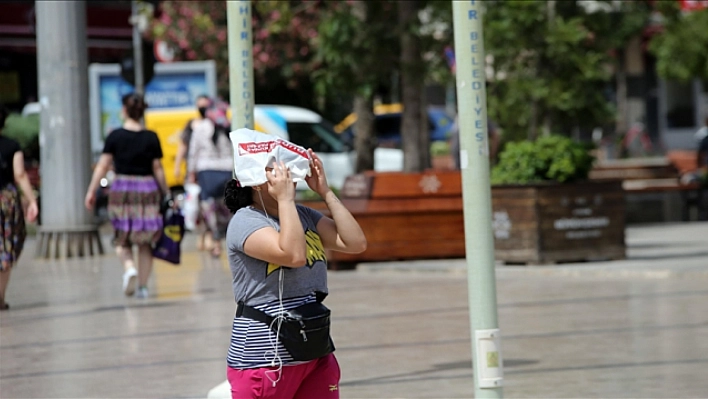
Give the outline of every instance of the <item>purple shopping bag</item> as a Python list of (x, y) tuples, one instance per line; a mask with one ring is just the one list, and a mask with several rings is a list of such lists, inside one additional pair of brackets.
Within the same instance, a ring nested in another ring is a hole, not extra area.
[(179, 209), (170, 209), (165, 210), (164, 219), (164, 223), (161, 235), (153, 251), (154, 257), (176, 265), (180, 265), (181, 247), (181, 242), (184, 236), (185, 228), (185, 220)]

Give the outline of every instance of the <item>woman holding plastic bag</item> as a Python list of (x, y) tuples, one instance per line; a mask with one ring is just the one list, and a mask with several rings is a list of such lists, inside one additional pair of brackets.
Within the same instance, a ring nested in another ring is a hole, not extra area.
[[(234, 214), (228, 228), (226, 242), (237, 308), (227, 359), (227, 376), (231, 386), (233, 398), (283, 398), (308, 397), (330, 399), (339, 397), (340, 368), (333, 353), (334, 346), (329, 334), (329, 310), (321, 303), (328, 293), (326, 249), (358, 254), (366, 249), (366, 239), (358, 223), (329, 188), (321, 160), (315, 153), (288, 142), (245, 129), (230, 134), (235, 150), (235, 179), (228, 182), (224, 202)], [(310, 188), (324, 199), (332, 218), (315, 210), (295, 203), (295, 184), (304, 179)]]

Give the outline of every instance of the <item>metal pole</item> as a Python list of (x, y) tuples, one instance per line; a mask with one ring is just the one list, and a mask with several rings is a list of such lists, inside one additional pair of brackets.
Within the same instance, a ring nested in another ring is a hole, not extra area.
[(39, 101), (42, 107), (40, 136), (42, 230), (67, 231), (92, 231), (96, 229), (89, 214), (83, 206), (85, 191), (89, 183), (91, 170), (89, 120), (87, 51), (86, 40), (86, 1), (36, 1), (37, 53)]
[(252, 47), (252, 35), (251, 4), (250, 0), (227, 1), (228, 48), (229, 56), (230, 103), (232, 114), (232, 130), (245, 127), (253, 130), (254, 126), (253, 108), (254, 104), (253, 60)]
[(475, 398), (502, 398), (503, 369), (497, 315), (494, 246), (491, 224), (491, 189), (489, 177), (489, 143), (488, 139), (485, 76), (485, 63), (482, 28), (481, 1), (453, 1), (454, 38), (456, 57), (456, 74), (460, 143), (460, 164), (462, 177), (464, 221), (468, 278), (468, 289), (473, 365), (475, 380)]
[(134, 63), (135, 93), (144, 94), (143, 58), (142, 49), (142, 39), (139, 20), (140, 19), (137, 0), (132, 0), (132, 13), (131, 20), (133, 27), (132, 31), (133, 53)]

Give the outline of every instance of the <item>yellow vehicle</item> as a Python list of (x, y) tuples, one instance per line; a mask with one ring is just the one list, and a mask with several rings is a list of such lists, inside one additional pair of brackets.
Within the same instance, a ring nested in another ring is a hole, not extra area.
[(197, 109), (177, 111), (172, 110), (166, 111), (159, 110), (146, 112), (145, 117), (145, 122), (146, 128), (156, 132), (160, 141), (163, 153), (162, 164), (165, 172), (166, 184), (171, 188), (183, 186), (186, 175), (186, 168), (183, 163), (182, 170), (179, 177), (174, 176), (174, 167), (179, 143), (183, 131), (188, 121), (199, 116)]

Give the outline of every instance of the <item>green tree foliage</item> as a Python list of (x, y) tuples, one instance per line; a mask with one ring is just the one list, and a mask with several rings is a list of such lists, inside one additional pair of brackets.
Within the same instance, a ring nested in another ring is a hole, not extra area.
[(2, 133), (6, 137), (16, 140), (22, 149), (26, 159), (39, 159), (39, 137), (40, 125), (39, 114), (32, 114), (25, 116), (16, 113), (12, 113), (7, 118)]
[(547, 133), (554, 131), (568, 133), (574, 128), (590, 128), (610, 122), (614, 116), (614, 109), (608, 95), (616, 52), (631, 36), (637, 34), (644, 25), (647, 16), (646, 5), (638, 1), (606, 2), (620, 8), (610, 12), (588, 12), (575, 0), (551, 1), (484, 1), (485, 10), (484, 25), (485, 50), (492, 58), (493, 75), (487, 77), (491, 82), (488, 88), (488, 104), (490, 117), (501, 125), (511, 139), (533, 138), (542, 132)]
[(663, 17), (663, 26), (661, 30), (650, 42), (649, 49), (657, 58), (656, 68), (660, 76), (670, 80), (686, 81), (699, 77), (708, 81), (708, 9), (686, 12), (681, 12), (678, 1), (674, 2), (657, 2), (657, 10)]
[(322, 11), (318, 37), (314, 44), (316, 53), (315, 59), (321, 67), (313, 71), (313, 78), (319, 93), (325, 95), (337, 93), (344, 94), (357, 94), (367, 97), (373, 96), (377, 87), (389, 78), (391, 71), (397, 68), (399, 52), (398, 36), (395, 28), (396, 14), (395, 2), (389, 1), (366, 2), (360, 1), (340, 2), (329, 2), (330, 6)]
[(595, 157), (590, 154), (591, 145), (574, 142), (569, 138), (558, 134), (541, 137), (534, 141), (509, 142), (500, 156), (499, 163), (493, 168), (491, 178), (492, 184), (523, 184), (547, 181), (566, 182), (586, 179), (593, 165)]

